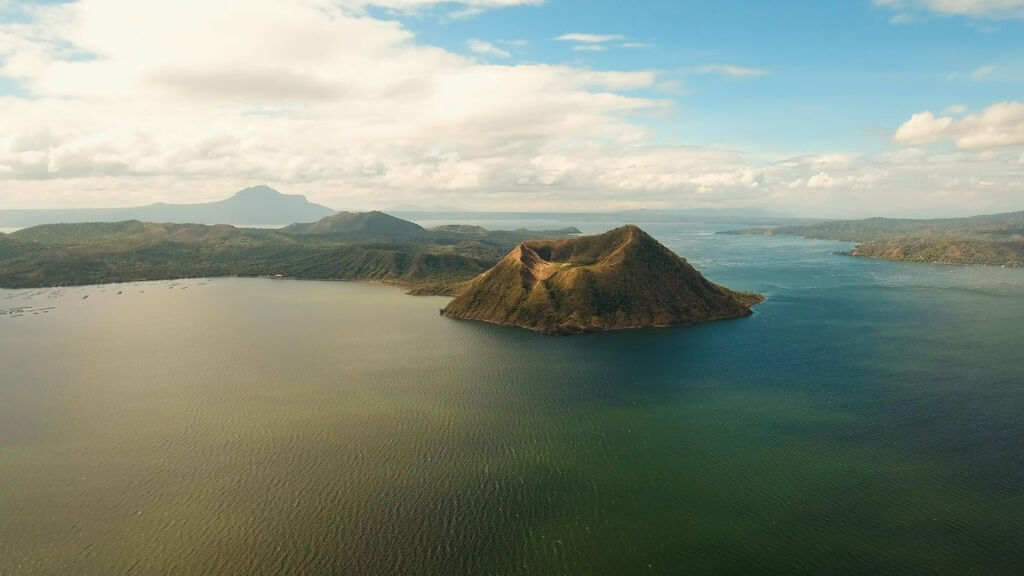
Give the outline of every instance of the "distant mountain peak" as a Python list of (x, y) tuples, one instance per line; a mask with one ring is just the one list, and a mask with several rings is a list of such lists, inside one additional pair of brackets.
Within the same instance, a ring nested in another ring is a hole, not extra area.
[(259, 185), (241, 189), (224, 202), (243, 203), (277, 203), (279, 204), (283, 202), (298, 205), (315, 205), (308, 200), (306, 196), (298, 194), (286, 194), (266, 185)]
[(290, 196), (277, 191), (277, 190), (266, 185), (257, 185), (239, 190), (231, 198), (244, 199), (263, 199), (282, 196)]
[(226, 199), (200, 203), (181, 204), (160, 202), (144, 206), (103, 209), (42, 210), (0, 211), (0, 225), (7, 226), (27, 227), (40, 224), (91, 222), (118, 222), (132, 219), (149, 222), (214, 224), (230, 224), (244, 226), (279, 226), (294, 222), (311, 222), (336, 213), (333, 209), (309, 201), (305, 196), (284, 194), (266, 185), (258, 185), (239, 190)]

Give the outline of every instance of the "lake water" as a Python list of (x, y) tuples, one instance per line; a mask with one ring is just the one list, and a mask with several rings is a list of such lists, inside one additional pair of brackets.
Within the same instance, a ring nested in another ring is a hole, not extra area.
[[(716, 224), (643, 225), (718, 283), (767, 295), (752, 317), (700, 326), (560, 337), (439, 317), (445, 298), (408, 296), (393, 288), (370, 284), (253, 279), (193, 280), (0, 292), (0, 575), (597, 574), (1017, 574), (1024, 562), (1024, 278), (1022, 270), (901, 264), (833, 255), (847, 244), (788, 238), (715, 236)], [(600, 231), (614, 224), (587, 223), (584, 232)]]

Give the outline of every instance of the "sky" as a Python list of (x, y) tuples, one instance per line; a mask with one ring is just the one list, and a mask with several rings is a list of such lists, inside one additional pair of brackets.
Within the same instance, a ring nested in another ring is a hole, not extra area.
[(1024, 210), (1024, 0), (460, 0), (79, 0), (71, 2), (0, 0), (0, 209), (121, 206), (218, 200), (243, 187), (262, 183), (340, 210), (411, 206), (523, 211), (714, 208), (757, 209), (809, 217), (950, 216)]

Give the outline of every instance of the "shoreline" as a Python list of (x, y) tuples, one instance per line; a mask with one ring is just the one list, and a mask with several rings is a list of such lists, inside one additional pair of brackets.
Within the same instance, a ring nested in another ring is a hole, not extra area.
[(434, 296), (453, 297), (449, 294), (433, 293), (413, 293), (408, 290), (417, 288), (416, 286), (376, 279), (305, 278), (286, 276), (274, 276), (262, 275), (256, 276), (234, 275), (226, 275), (222, 276), (202, 276), (171, 278), (139, 279), (94, 283), (72, 284), (46, 284), (27, 286), (0, 286), (0, 291), (65, 289), (125, 285), (129, 284), (178, 282), (199, 280), (212, 281), (220, 279), (281, 280), (304, 282), (342, 282), (374, 284), (406, 291), (405, 295), (416, 296)]

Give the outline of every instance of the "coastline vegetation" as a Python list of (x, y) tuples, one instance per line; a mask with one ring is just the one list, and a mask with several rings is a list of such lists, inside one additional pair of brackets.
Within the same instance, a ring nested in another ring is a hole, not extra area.
[[(482, 229), (432, 230), (380, 213), (372, 213), (361, 219), (329, 217), (311, 228), (255, 229), (221, 225), (151, 223), (136, 221), (41, 225), (0, 236), (0, 287), (11, 288), (90, 284), (197, 277), (238, 276), (261, 276), (309, 279), (372, 280), (399, 285), (416, 294), (451, 294), (457, 285), (488, 269), (517, 244), (527, 239), (561, 237), (580, 233), (574, 228), (545, 231), (490, 231)], [(413, 233), (394, 234), (395, 219)]]
[(873, 218), (858, 220), (828, 221), (810, 225), (759, 228), (722, 232), (728, 234), (779, 235), (801, 236), (806, 238), (858, 242), (847, 254), (854, 256), (913, 262), (1014, 267), (1024, 267), (1024, 211), (964, 218), (932, 219), (905, 219)]

